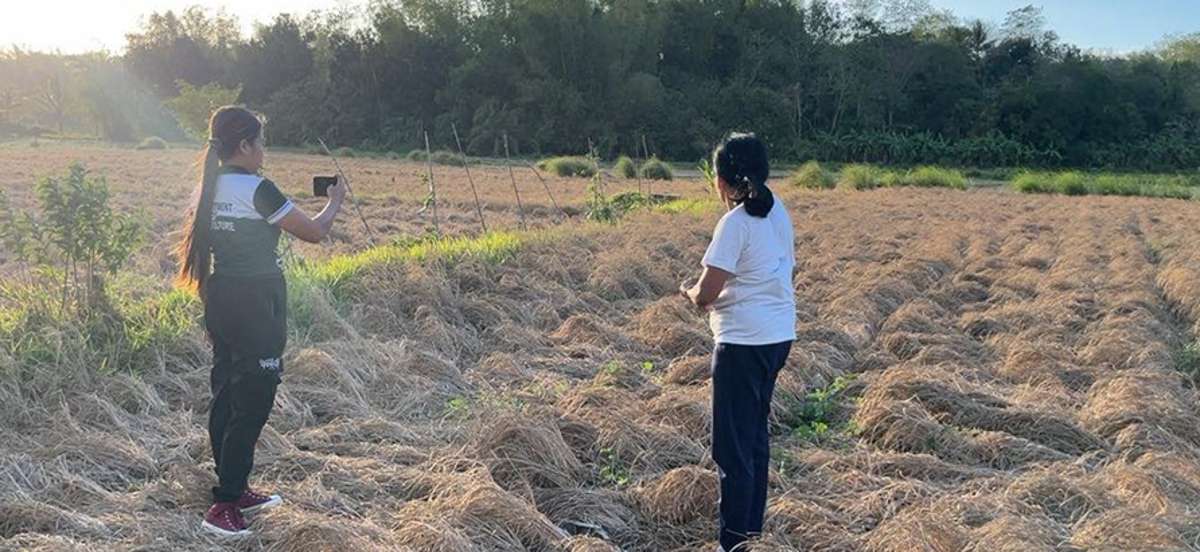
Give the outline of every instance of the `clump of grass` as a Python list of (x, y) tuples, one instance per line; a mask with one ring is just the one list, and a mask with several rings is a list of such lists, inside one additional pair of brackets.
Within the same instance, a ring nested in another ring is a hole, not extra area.
[(1076, 172), (1048, 173), (1043, 172), (1026, 172), (1016, 177), (1012, 184), (1014, 189), (1023, 193), (1049, 193), (1075, 196), (1088, 195), (1133, 196), (1180, 199), (1194, 199), (1196, 190), (1188, 177), (1173, 175), (1130, 175), (1102, 174), (1092, 175)]
[(901, 179), (901, 185), (919, 187), (935, 187), (965, 190), (967, 186), (967, 179), (960, 171), (930, 166), (919, 167), (905, 175)]
[(334, 154), (338, 157), (345, 158), (353, 158), (358, 156), (358, 152), (353, 148), (343, 146), (345, 147), (340, 147), (334, 150)]
[(791, 174), (789, 181), (793, 186), (810, 189), (830, 189), (834, 188), (837, 182), (833, 175), (827, 171), (816, 161), (808, 161)]
[(1016, 190), (1023, 193), (1053, 193), (1053, 188), (1050, 176), (1045, 173), (1029, 172), (1025, 172), (1016, 176), (1012, 181), (1012, 187)]
[(425, 162), (428, 158), (426, 151), (422, 149), (412, 149), (406, 156), (407, 160), (414, 162)]
[(1077, 172), (1066, 172), (1058, 174), (1054, 177), (1052, 185), (1056, 193), (1072, 196), (1078, 196), (1087, 195), (1089, 191), (1087, 179), (1081, 174)]
[(161, 138), (156, 136), (152, 136), (146, 138), (136, 145), (134, 149), (141, 150), (164, 150), (168, 148), (167, 142)]
[(870, 190), (881, 186), (883, 181), (884, 173), (880, 169), (867, 165), (857, 164), (844, 167), (837, 182), (837, 188), (849, 190)]
[(646, 179), (655, 180), (664, 180), (668, 181), (673, 179), (673, 172), (668, 164), (656, 158), (651, 158), (644, 163), (640, 169), (641, 176)]
[(589, 178), (595, 175), (597, 171), (596, 166), (589, 158), (576, 156), (561, 156), (542, 160), (537, 163), (537, 167), (541, 170), (549, 172), (557, 176), (564, 177), (578, 177)]
[(408, 161), (424, 163), (431, 159), (434, 164), (461, 167), (465, 165), (463, 156), (447, 150), (437, 150), (428, 155), (424, 149), (414, 149), (409, 152), (406, 157)]
[(499, 263), (511, 257), (527, 240), (526, 236), (510, 232), (497, 232), (481, 236), (434, 240), (422, 240), (409, 244), (405, 243), (379, 246), (354, 254), (334, 257), (322, 263), (299, 265), (294, 272), (295, 279), (312, 279), (334, 290), (353, 276), (371, 267), (399, 262), (421, 262), (433, 257), (437, 257), (452, 262), (465, 257), (478, 257), (492, 263)]
[(626, 179), (635, 179), (638, 175), (637, 168), (633, 160), (627, 156), (620, 156), (617, 160), (614, 166), (614, 173)]
[(711, 199), (698, 199), (691, 198), (672, 200), (656, 206), (652, 208), (653, 212), (673, 215), (678, 214), (698, 214), (710, 211), (717, 207), (717, 202)]

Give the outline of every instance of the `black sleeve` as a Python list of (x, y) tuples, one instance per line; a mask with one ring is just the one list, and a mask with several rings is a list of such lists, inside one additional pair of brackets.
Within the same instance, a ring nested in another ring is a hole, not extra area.
[(256, 189), (253, 198), (254, 209), (269, 223), (274, 224), (288, 212), (292, 205), (290, 201), (278, 188), (273, 182), (267, 179), (263, 179)]

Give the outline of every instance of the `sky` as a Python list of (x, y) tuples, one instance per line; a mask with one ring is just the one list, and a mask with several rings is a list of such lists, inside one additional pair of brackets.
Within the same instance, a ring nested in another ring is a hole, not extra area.
[[(143, 16), (155, 11), (180, 10), (192, 5), (223, 9), (236, 16), (248, 34), (256, 22), (266, 22), (280, 12), (306, 13), (312, 10), (364, 4), (365, 0), (124, 0), (117, 1), (4, 0), (0, 28), (0, 49), (15, 45), (26, 49), (72, 53), (101, 50), (122, 54), (126, 33), (136, 30)], [(1088, 49), (1118, 54), (1152, 48), (1166, 36), (1200, 31), (1200, 0), (929, 0), (936, 8), (949, 9), (959, 17), (1001, 22), (1007, 12), (1031, 3), (1042, 7), (1049, 27), (1057, 32), (1064, 41)]]
[(1076, 45), (1082, 48), (1118, 54), (1154, 48), (1165, 36), (1200, 32), (1200, 0), (930, 0), (931, 4), (940, 9), (948, 9), (961, 18), (1002, 22), (1006, 13), (1030, 4), (1041, 7), (1049, 29), (1055, 31), (1063, 42)]

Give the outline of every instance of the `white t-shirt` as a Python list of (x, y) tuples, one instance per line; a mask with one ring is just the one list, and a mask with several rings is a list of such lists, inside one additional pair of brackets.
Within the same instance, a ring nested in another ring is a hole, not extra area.
[(793, 227), (786, 208), (776, 195), (773, 207), (765, 218), (753, 217), (740, 205), (724, 215), (716, 226), (713, 238), (702, 260), (703, 266), (721, 269), (733, 275), (713, 304), (708, 321), (716, 343), (740, 345), (765, 345), (795, 340), (796, 313), (792, 275), (795, 263)]

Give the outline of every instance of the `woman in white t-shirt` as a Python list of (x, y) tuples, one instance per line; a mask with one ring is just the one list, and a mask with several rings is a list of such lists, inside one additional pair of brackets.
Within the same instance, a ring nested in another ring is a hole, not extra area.
[(720, 550), (731, 551), (761, 532), (766, 502), (769, 461), (768, 417), (775, 381), (788, 356), (795, 333), (796, 318), (792, 275), (795, 262), (793, 228), (787, 210), (765, 185), (770, 172), (765, 144), (752, 134), (733, 134), (717, 148), (713, 155), (718, 190), (729, 211), (720, 219), (702, 262), (703, 272), (695, 286), (682, 285), (680, 291), (690, 302), (709, 311), (709, 320), (715, 343), (712, 363), (713, 377), (713, 457), (720, 472)]

